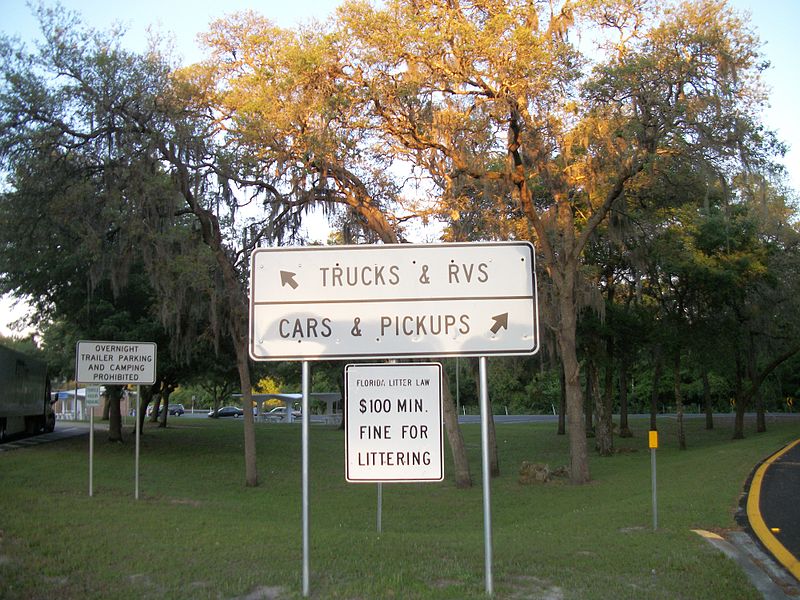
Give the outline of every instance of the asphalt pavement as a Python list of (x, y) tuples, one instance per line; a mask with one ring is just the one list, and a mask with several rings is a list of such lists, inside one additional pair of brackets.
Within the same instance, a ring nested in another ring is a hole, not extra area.
[(796, 585), (800, 580), (800, 489), (800, 439), (789, 444), (765, 460), (754, 472), (747, 495), (747, 520), (750, 528), (761, 544), (784, 569), (794, 577)]
[(743, 507), (736, 519), (745, 531), (729, 531), (719, 534), (702, 530), (694, 531), (737, 563), (765, 600), (788, 600), (800, 598), (800, 503), (800, 440), (796, 440), (771, 456), (756, 467), (745, 491)]

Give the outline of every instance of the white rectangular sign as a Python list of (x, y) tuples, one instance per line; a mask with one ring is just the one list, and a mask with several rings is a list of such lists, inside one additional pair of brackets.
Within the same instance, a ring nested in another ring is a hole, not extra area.
[(157, 350), (155, 342), (79, 341), (76, 345), (76, 381), (86, 384), (109, 384), (124, 385), (131, 384), (142, 385), (155, 383)]
[(539, 344), (534, 251), (529, 242), (467, 243), (463, 244), (339, 246), (259, 249), (252, 254), (250, 302), (250, 356), (255, 360), (317, 360), (339, 358), (433, 356), (465, 356), (535, 354)]
[(442, 369), (439, 363), (422, 363), (396, 364), (352, 364), (345, 367), (346, 433), (346, 481), (351, 482), (418, 482), (443, 480), (442, 389), (441, 385)]
[(100, 407), (100, 386), (87, 386), (85, 393), (85, 407)]

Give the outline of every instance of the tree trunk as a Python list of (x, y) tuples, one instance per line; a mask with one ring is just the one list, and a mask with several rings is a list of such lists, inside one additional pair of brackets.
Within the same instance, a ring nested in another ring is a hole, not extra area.
[(218, 217), (211, 211), (203, 207), (195, 194), (194, 180), (187, 165), (178, 153), (178, 149), (162, 141), (159, 146), (163, 158), (174, 165), (181, 193), (188, 207), (198, 220), (203, 241), (210, 249), (219, 268), (223, 283), (224, 297), (227, 303), (227, 321), (225, 329), (230, 337), (236, 356), (243, 404), (248, 408), (244, 412), (244, 449), (246, 486), (253, 487), (258, 486), (254, 424), (252, 409), (252, 394), (248, 350), (248, 298), (232, 258), (224, 244)]
[(254, 421), (252, 406), (252, 387), (249, 366), (249, 358), (247, 352), (247, 340), (240, 337), (236, 342), (237, 369), (238, 369), (241, 388), (244, 424), (244, 447), (246, 486), (251, 487), (258, 486), (259, 482), (257, 469)]
[(120, 401), (122, 393), (122, 388), (118, 385), (107, 386), (107, 396), (109, 408), (109, 419), (108, 440), (111, 442), (123, 442), (122, 431), (122, 423), (120, 407)]
[(144, 424), (147, 407), (149, 405), (153, 398), (155, 390), (159, 384), (140, 386), (140, 395), (138, 405), (136, 411), (136, 417), (139, 422), (139, 428), (140, 434), (144, 434)]
[(174, 384), (167, 384), (165, 383), (162, 388), (161, 400), (163, 408), (159, 415), (159, 428), (166, 428), (167, 424), (169, 408), (169, 397), (176, 387)]
[(585, 396), (584, 409), (585, 427), (587, 437), (595, 437), (595, 432), (594, 422), (595, 386), (596, 381), (595, 374), (595, 366), (593, 358), (589, 357), (586, 361)]
[(707, 368), (703, 365), (701, 375), (703, 389), (703, 393), (705, 416), (705, 430), (713, 430), (714, 426), (713, 419), (713, 411), (711, 394)]
[(662, 354), (660, 345), (656, 345), (653, 352), (653, 360), (654, 366), (652, 387), (650, 403), (650, 431), (656, 431), (657, 429), (656, 419), (658, 412), (658, 406), (659, 388), (662, 369)]
[[(758, 393), (761, 385), (767, 376), (782, 363), (787, 360), (800, 351), (800, 344), (796, 344), (780, 355), (774, 358), (762, 371), (758, 372), (754, 370), (750, 386), (746, 392), (742, 390), (740, 371), (737, 367), (737, 390), (736, 417), (734, 433), (734, 439), (740, 439), (744, 437), (744, 414), (748, 405), (750, 400)], [(739, 363), (737, 356), (737, 366)]]
[(629, 426), (628, 417), (628, 396), (627, 392), (628, 366), (627, 359), (623, 358), (620, 362), (618, 381), (620, 402), (620, 429), (619, 434), (621, 438), (632, 438), (633, 434)]
[(762, 433), (766, 432), (765, 408), (764, 407), (763, 395), (759, 391), (756, 396), (756, 406), (757, 416), (756, 433)]
[(595, 382), (597, 402), (596, 412), (597, 416), (596, 437), (596, 447), (601, 456), (611, 456), (613, 452), (613, 367), (614, 350), (613, 338), (608, 337), (606, 347), (606, 365), (604, 379), (604, 386), (602, 394), (599, 393), (599, 374), (595, 368)]
[(737, 351), (736, 360), (735, 383), (735, 414), (733, 439), (744, 439), (744, 420), (746, 405), (746, 401), (743, 390), (743, 378), (741, 360)]
[(687, 450), (684, 423), (684, 409), (682, 395), (680, 367), (681, 369), (681, 361), (680, 350), (677, 350), (674, 359), (674, 393), (676, 405), (677, 433), (678, 436), (679, 450)]
[(734, 430), (733, 439), (744, 439), (744, 419), (746, 411), (746, 402), (744, 398), (737, 394), (736, 401), (735, 411)]
[(580, 382), (580, 370), (575, 342), (576, 336), (577, 314), (574, 301), (575, 276), (577, 276), (577, 269), (565, 268), (564, 277), (557, 289), (557, 297), (559, 318), (556, 333), (565, 376), (566, 406), (570, 455), (570, 483), (575, 484), (584, 484), (590, 481), (585, 423), (583, 412), (583, 400)]
[(158, 414), (160, 410), (162, 394), (162, 391), (164, 387), (163, 381), (159, 380), (155, 382), (154, 391), (152, 398), (152, 409), (151, 413), (149, 417), (149, 422), (154, 423), (158, 421)]
[(557, 435), (565, 435), (566, 431), (565, 423), (566, 419), (566, 385), (563, 364), (559, 364), (560, 395), (558, 418), (558, 424)]
[(593, 381), (593, 391), (596, 419), (595, 436), (595, 446), (596, 450), (600, 456), (610, 456), (613, 452), (613, 441), (611, 427), (612, 418), (608, 412), (604, 395), (600, 393), (599, 386), (599, 376), (598, 369), (594, 368), (592, 373)]
[(458, 423), (458, 417), (449, 385), (447, 377), (443, 377), (443, 401), (444, 425), (453, 460), (455, 481), (457, 488), (468, 488), (472, 486), (472, 481), (469, 468), (463, 436)]

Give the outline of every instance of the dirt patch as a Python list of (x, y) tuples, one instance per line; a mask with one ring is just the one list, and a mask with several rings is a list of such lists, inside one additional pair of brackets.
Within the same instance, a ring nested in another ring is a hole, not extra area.
[(557, 479), (562, 480), (568, 477), (568, 469), (564, 466), (553, 469), (547, 464), (543, 463), (531, 463), (524, 460), (519, 470), (519, 478), (518, 480), (521, 485), (542, 484), (547, 483)]
[(515, 600), (563, 600), (564, 594), (562, 589), (538, 578), (531, 576), (519, 576), (511, 579), (511, 590), (508, 598)]
[(170, 504), (177, 505), (186, 505), (194, 507), (199, 507), (203, 505), (200, 501), (189, 499), (183, 499), (177, 498), (170, 500)]
[(639, 532), (647, 530), (650, 530), (646, 527), (642, 526), (631, 526), (627, 527), (624, 527), (617, 530), (621, 533), (632, 533)]
[(261, 586), (244, 596), (238, 597), (232, 600), (279, 600), (291, 597), (288, 589), (281, 586)]

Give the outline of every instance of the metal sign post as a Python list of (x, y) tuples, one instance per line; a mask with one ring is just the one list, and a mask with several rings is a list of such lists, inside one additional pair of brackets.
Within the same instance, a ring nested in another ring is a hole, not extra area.
[(90, 425), (89, 448), (89, 497), (93, 497), (93, 465), (94, 443), (94, 407), (89, 408), (90, 416)]
[(383, 486), (382, 482), (377, 482), (377, 504), (376, 525), (377, 533), (380, 534), (382, 533), (382, 512)]
[(140, 386), (136, 385), (136, 392), (137, 396), (136, 403), (137, 408), (136, 412), (135, 435), (135, 499), (139, 500), (139, 461), (140, 457), (141, 421), (139, 414), (141, 407), (140, 396)]
[(308, 361), (303, 361), (302, 366), (302, 468), (302, 517), (303, 569), (302, 584), (304, 597), (308, 597), (310, 593), (309, 534), (310, 527), (309, 520), (309, 410), (310, 370)]
[(658, 432), (654, 430), (649, 430), (649, 446), (651, 454), (651, 477), (652, 501), (653, 531), (657, 530), (658, 524), (657, 497), (656, 472), (656, 450), (658, 446)]
[(85, 407), (88, 409), (90, 417), (89, 455), (89, 496), (93, 497), (93, 465), (94, 443), (94, 408), (100, 404), (100, 386), (88, 386), (85, 391)]
[(485, 590), (488, 595), (493, 595), (492, 550), (491, 498), (490, 480), (489, 433), (488, 425), (489, 419), (489, 411), (487, 361), (486, 357), (479, 357), (479, 366), (480, 403), (481, 425), (482, 473), (484, 524), (485, 570)]

